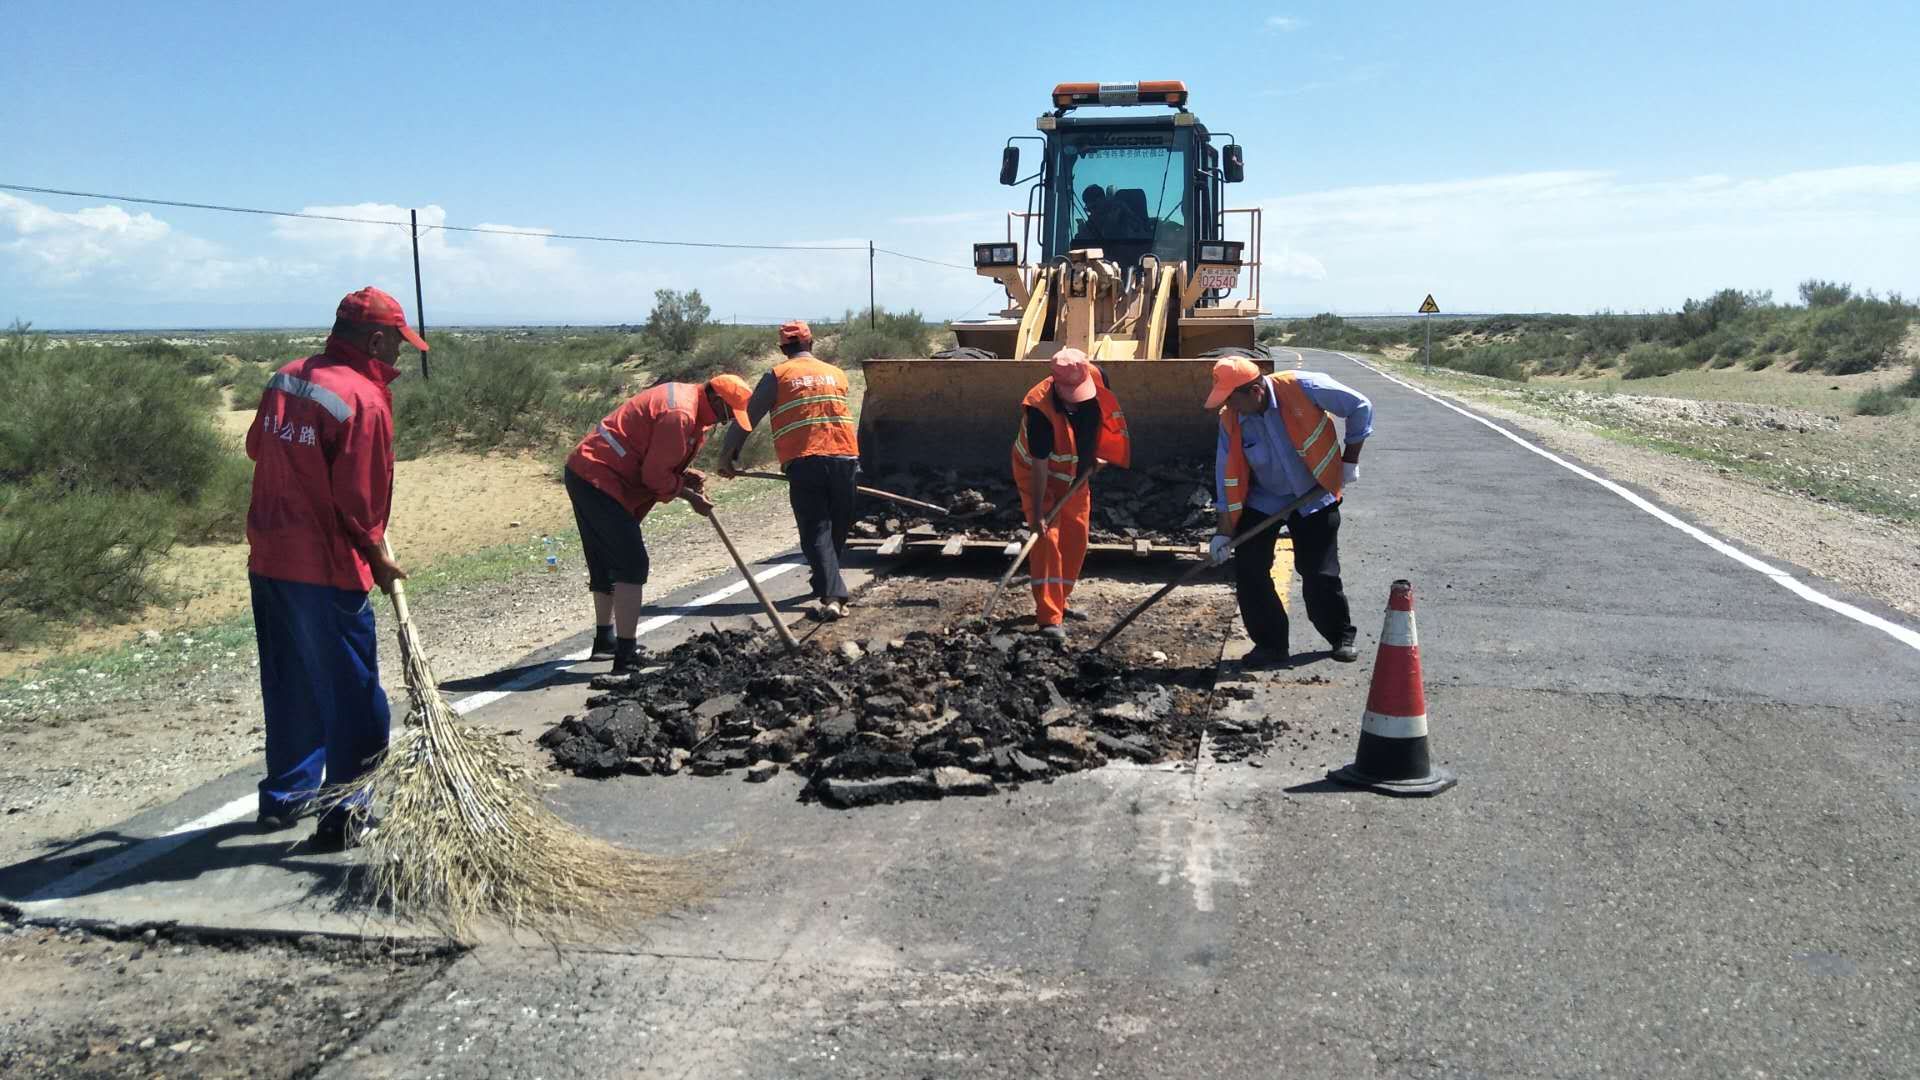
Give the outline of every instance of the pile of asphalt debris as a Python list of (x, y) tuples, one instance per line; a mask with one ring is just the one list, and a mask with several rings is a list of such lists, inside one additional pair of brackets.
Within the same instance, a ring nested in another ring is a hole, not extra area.
[[(674, 648), (637, 675), (598, 678), (585, 715), (568, 716), (538, 739), (560, 768), (585, 777), (746, 771), (748, 781), (765, 781), (787, 767), (807, 778), (802, 797), (844, 807), (922, 798), (993, 793), (1000, 785), (1043, 780), (1121, 759), (1143, 763), (1190, 758), (1206, 725), (1213, 668), (1146, 667), (1101, 655), (1077, 654), (1045, 635), (976, 622), (942, 632), (914, 631), (902, 639), (844, 644), (832, 652), (808, 644), (793, 655), (766, 651), (764, 636), (740, 631), (708, 631)], [(1279, 733), (1242, 726), (1214, 755), (1231, 760), (1252, 753)]]
[[(1090, 482), (1093, 489), (1090, 538), (1093, 542), (1127, 542), (1142, 539), (1169, 545), (1205, 543), (1215, 524), (1211, 461), (1170, 462), (1145, 469), (1105, 469)], [(1008, 471), (939, 469), (921, 466), (908, 471), (897, 470), (869, 482), (884, 489), (950, 508), (951, 516), (930, 515), (898, 504), (867, 499), (858, 504), (853, 535), (874, 538), (905, 532), (945, 536), (960, 532), (977, 539), (1013, 538), (1025, 525), (1018, 493)]]

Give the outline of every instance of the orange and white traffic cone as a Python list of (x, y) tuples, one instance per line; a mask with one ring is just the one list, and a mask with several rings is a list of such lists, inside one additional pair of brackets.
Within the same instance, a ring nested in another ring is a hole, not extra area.
[(1458, 782), (1451, 772), (1431, 766), (1428, 744), (1428, 728), (1411, 583), (1405, 579), (1393, 582), (1354, 763), (1328, 773), (1331, 780), (1385, 794), (1403, 796), (1434, 796)]

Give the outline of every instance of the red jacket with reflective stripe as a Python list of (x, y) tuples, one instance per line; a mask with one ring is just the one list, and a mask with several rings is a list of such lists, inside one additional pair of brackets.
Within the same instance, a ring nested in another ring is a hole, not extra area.
[(250, 571), (264, 577), (364, 592), (374, 584), (365, 552), (378, 547), (389, 518), (394, 467), (390, 384), (399, 370), (331, 336), (322, 353), (285, 365), (269, 379), (246, 439), (246, 450), (255, 467), (247, 526)]
[(660, 383), (628, 399), (583, 438), (568, 459), (566, 466), (582, 479), (619, 501), (636, 519), (643, 519), (657, 503), (668, 502), (681, 494), (685, 470), (701, 448), (710, 429), (719, 421), (706, 400), (703, 384)]

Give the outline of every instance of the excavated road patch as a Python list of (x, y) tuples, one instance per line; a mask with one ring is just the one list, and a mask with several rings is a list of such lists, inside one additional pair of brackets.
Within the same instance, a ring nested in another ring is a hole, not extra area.
[[(1215, 524), (1212, 493), (1212, 461), (1172, 462), (1141, 470), (1106, 469), (1088, 484), (1093, 491), (1089, 540), (1098, 543), (1148, 540), (1160, 545), (1195, 545), (1205, 543)], [(917, 531), (944, 536), (962, 534), (971, 539), (1012, 539), (1026, 526), (1019, 496), (1006, 469), (941, 470), (919, 467), (886, 473), (872, 482), (880, 488), (948, 507), (952, 516), (929, 515), (896, 503), (862, 500), (853, 534), (870, 538)]]
[[(848, 621), (823, 628), (794, 655), (783, 654), (766, 636), (739, 631), (710, 631), (678, 646), (637, 677), (600, 680), (584, 714), (567, 717), (539, 738), (559, 768), (587, 777), (725, 774), (745, 769), (748, 780), (768, 780), (784, 767), (807, 778), (802, 797), (840, 806), (988, 793), (1121, 760), (1145, 764), (1192, 760), (1224, 694), (1244, 695), (1244, 688), (1217, 686), (1221, 647), (1233, 621), (1232, 596), (1219, 584), (1182, 589), (1151, 611), (1108, 651), (1093, 655), (1037, 633), (1026, 616), (990, 624), (973, 616), (986, 585), (970, 578), (928, 579), (898, 575), (867, 592)], [(1070, 624), (1086, 642), (1154, 588), (1151, 582), (1097, 580), (1085, 582), (1074, 598), (1090, 619)], [(1242, 720), (1214, 732), (1213, 752), (1223, 760), (1241, 759), (1276, 738), (1287, 725)], [(1029, 602), (1021, 589), (1002, 603), (1015, 612)]]

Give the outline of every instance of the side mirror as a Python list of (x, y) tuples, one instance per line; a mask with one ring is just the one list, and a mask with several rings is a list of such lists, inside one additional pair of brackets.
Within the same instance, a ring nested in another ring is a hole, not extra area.
[(1244, 181), (1244, 164), (1242, 147), (1237, 144), (1227, 144), (1223, 149), (1222, 165), (1224, 183), (1238, 183)]
[(1003, 150), (1000, 171), (999, 181), (1002, 185), (1011, 186), (1015, 184), (1019, 174), (1019, 147), (1008, 144)]

